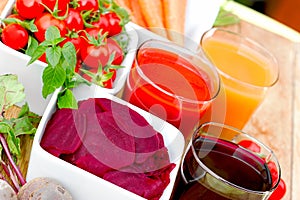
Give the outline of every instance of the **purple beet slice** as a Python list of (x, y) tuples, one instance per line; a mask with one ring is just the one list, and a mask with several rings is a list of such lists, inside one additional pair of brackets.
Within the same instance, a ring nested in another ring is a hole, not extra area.
[(118, 171), (112, 171), (107, 173), (106, 173), (103, 178), (108, 181), (125, 189), (143, 197), (147, 199), (158, 199), (162, 194), (165, 188), (165, 184), (160, 178), (152, 177), (151, 178), (142, 173), (130, 173)]
[(89, 172), (97, 176), (102, 177), (104, 176), (104, 174), (112, 170), (113, 169), (104, 164), (100, 161), (94, 157), (90, 154), (87, 155), (83, 156), (78, 159), (75, 163), (76, 166)]
[(56, 156), (63, 154), (69, 154), (73, 153), (80, 147), (82, 138), (83, 138), (86, 132), (83, 127), (84, 127), (85, 120), (77, 121), (76, 119), (78, 114), (77, 111), (69, 109), (60, 109), (55, 112), (52, 117), (49, 121), (46, 127), (45, 132), (41, 141), (41, 146), (46, 150), (51, 153), (52, 153)]

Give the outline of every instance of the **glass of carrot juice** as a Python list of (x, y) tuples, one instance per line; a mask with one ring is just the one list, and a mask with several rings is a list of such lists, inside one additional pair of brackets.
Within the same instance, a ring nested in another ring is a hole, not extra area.
[(265, 48), (256, 42), (237, 33), (217, 28), (212, 28), (202, 35), (201, 42), (201, 47), (217, 68), (221, 78), (222, 84), (222, 90), (225, 94), (225, 100), (221, 106), (226, 106), (225, 124), (233, 126), (237, 128), (242, 129), (263, 100), (268, 89), (276, 83), (279, 75), (279, 71), (277, 62), (273, 55)]
[(205, 57), (204, 53), (199, 55), (174, 43), (151, 39), (141, 44), (139, 47), (124, 90), (123, 99), (151, 113), (172, 124), (180, 130), (186, 139), (190, 138), (193, 132), (194, 127), (200, 123), (202, 118), (209, 118), (211, 111), (211, 102), (215, 99), (218, 94), (220, 86), (220, 81), (218, 73), (216, 69), (209, 60)]

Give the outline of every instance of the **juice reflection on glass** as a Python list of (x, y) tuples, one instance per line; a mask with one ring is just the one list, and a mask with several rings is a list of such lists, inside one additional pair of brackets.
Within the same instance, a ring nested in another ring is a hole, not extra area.
[(275, 58), (265, 49), (257, 43), (238, 34), (217, 28), (213, 28), (204, 34), (201, 41), (201, 44), (205, 52), (218, 69), (224, 86), (226, 98), (226, 115), (224, 123), (233, 126), (237, 128), (242, 129), (249, 119), (252, 114), (260, 104), (264, 98), (266, 92), (268, 88), (275, 84), (278, 78), (278, 67)]
[(123, 98), (133, 104), (167, 121), (180, 129), (187, 140), (192, 133), (194, 128), (200, 121), (210, 107), (211, 103), (219, 91), (219, 78), (216, 70), (204, 55), (196, 55), (186, 49), (172, 43), (155, 40), (148, 40), (139, 47), (134, 64), (130, 72), (124, 92)]
[[(232, 199), (236, 200), (257, 199), (266, 199), (275, 189), (278, 185), (280, 178), (280, 167), (276, 157), (270, 149), (254, 138), (236, 128), (218, 123), (212, 122), (202, 124), (194, 133), (181, 164), (180, 174), (178, 174), (174, 190), (173, 189), (172, 200), (188, 200), (209, 199), (227, 200)], [(250, 141), (256, 143), (260, 148), (260, 152), (255, 152), (240, 145), (244, 141)]]

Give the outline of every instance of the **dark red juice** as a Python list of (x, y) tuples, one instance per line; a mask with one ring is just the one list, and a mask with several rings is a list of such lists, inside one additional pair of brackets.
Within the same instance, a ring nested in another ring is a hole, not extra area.
[(132, 68), (130, 74), (127, 84), (124, 91), (124, 99), (137, 106), (156, 115), (172, 124), (181, 130), (186, 137), (191, 134), (194, 127), (200, 120), (210, 105), (208, 101), (211, 99), (210, 86), (210, 78), (206, 72), (193, 64), (186, 59), (174, 53), (159, 49), (151, 48), (145, 48), (138, 51), (137, 60), (138, 60)]
[[(267, 165), (264, 160), (233, 143), (218, 139), (199, 137), (194, 144), (196, 153), (204, 165), (219, 177), (223, 178), (223, 180), (217, 180), (217, 182), (212, 181), (213, 177), (206, 175), (207, 171), (198, 164), (194, 157), (192, 150), (190, 149), (184, 159), (183, 170), (184, 175), (188, 181), (187, 185), (180, 175), (177, 185), (176, 190), (173, 195), (173, 199), (178, 199), (182, 200), (186, 199), (190, 200), (197, 199), (210, 199), (208, 200), (217, 199), (233, 199), (224, 189), (227, 184), (224, 184), (225, 180), (237, 186), (253, 191), (267, 191), (271, 189), (272, 185), (272, 179)], [(242, 196), (241, 199), (245, 199)]]

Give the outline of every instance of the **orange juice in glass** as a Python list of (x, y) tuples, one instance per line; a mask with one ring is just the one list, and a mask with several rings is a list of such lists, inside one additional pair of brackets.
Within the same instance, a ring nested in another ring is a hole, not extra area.
[(204, 34), (201, 39), (201, 46), (207, 55), (218, 69), (223, 84), (226, 100), (222, 106), (226, 106), (225, 124), (233, 126), (237, 128), (242, 129), (248, 121), (253, 113), (263, 100), (265, 96), (267, 89), (274, 85), (277, 81), (279, 72), (277, 62), (273, 55), (266, 49), (257, 43), (245, 37), (240, 34), (217, 28), (213, 28)]

